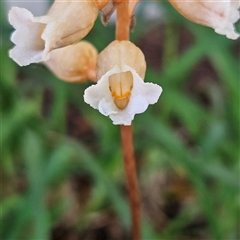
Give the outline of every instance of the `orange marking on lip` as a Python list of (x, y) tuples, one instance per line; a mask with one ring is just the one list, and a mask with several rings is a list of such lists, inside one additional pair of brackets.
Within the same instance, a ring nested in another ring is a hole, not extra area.
[(111, 95), (117, 99), (123, 99), (131, 95), (131, 92), (129, 91), (128, 90), (125, 94), (121, 95), (117, 95), (115, 91), (112, 93), (113, 94)]

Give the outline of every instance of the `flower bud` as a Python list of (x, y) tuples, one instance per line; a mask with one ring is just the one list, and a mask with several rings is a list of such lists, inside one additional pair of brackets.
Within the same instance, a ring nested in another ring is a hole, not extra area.
[(98, 9), (95, 3), (91, 0), (80, 1), (68, 0), (66, 1), (56, 0), (50, 9), (47, 15), (39, 17), (34, 17), (31, 12), (23, 8), (13, 7), (9, 13), (9, 21), (16, 30), (12, 33), (11, 40), (16, 45), (9, 53), (11, 58), (21, 66), (29, 65), (31, 63), (35, 63), (48, 60), (50, 58), (50, 54), (52, 50), (76, 43), (88, 34), (92, 27), (98, 15)]
[(210, 27), (214, 29), (217, 34), (225, 35), (230, 39), (236, 39), (240, 36), (235, 31), (234, 27), (234, 23), (238, 21), (239, 17), (239, 13), (237, 9), (239, 8), (239, 0), (221, 0), (216, 2), (212, 1), (195, 0), (190, 2), (188, 1), (169, 0), (175, 9), (185, 17), (190, 20), (196, 23)]
[(90, 80), (96, 81), (96, 75), (95, 71), (96, 65), (96, 61), (98, 53), (95, 47), (91, 44), (84, 41), (79, 42), (79, 43), (62, 48), (57, 49), (52, 51), (50, 59), (44, 63), (57, 77), (63, 80), (76, 83), (79, 82), (83, 82), (89, 79)]
[(116, 40), (109, 44), (98, 56), (96, 72), (98, 81), (96, 85), (91, 86), (85, 90), (84, 97), (85, 102), (89, 104), (94, 108), (99, 110), (102, 114), (111, 118), (114, 124), (131, 125), (132, 120), (134, 119), (134, 115), (143, 112), (147, 109), (148, 105), (156, 103), (162, 91), (161, 87), (155, 84), (149, 83), (144, 83), (143, 79), (145, 75), (146, 68), (146, 64), (144, 56), (140, 49), (132, 43), (128, 41), (118, 41)]

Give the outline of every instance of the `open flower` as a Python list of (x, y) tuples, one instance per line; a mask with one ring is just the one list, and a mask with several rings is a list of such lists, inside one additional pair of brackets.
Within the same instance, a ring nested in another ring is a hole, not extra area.
[(106, 116), (110, 117), (114, 124), (130, 125), (135, 115), (143, 112), (147, 109), (148, 105), (156, 103), (162, 91), (161, 87), (155, 84), (149, 83), (144, 83), (143, 79), (144, 79), (146, 68), (146, 64), (144, 56), (140, 49), (132, 43), (128, 41), (118, 41), (116, 40), (109, 44), (99, 55), (97, 62), (97, 79), (99, 79), (96, 85), (91, 86), (85, 90), (84, 97), (85, 102), (89, 104), (94, 108), (99, 110), (99, 112)]
[(216, 33), (227, 36), (227, 38), (232, 39), (236, 39), (240, 36), (235, 31), (234, 27), (234, 23), (239, 20), (239, 10), (238, 12), (239, 4), (239, 0), (226, 0), (212, 1), (196, 0), (190, 1), (168, 0), (183, 16), (192, 21), (196, 23), (210, 27), (214, 29)]
[(91, 29), (98, 15), (98, 9), (95, 3), (90, 0), (80, 1), (68, 0), (66, 1), (56, 0), (50, 9), (47, 15), (39, 17), (34, 17), (31, 12), (23, 8), (13, 7), (9, 13), (9, 22), (17, 30), (12, 33), (11, 40), (16, 46), (9, 52), (11, 58), (21, 66), (29, 65), (31, 63), (35, 63), (48, 60), (50, 58), (50, 54), (52, 50), (66, 46), (77, 42), (87, 35)]
[(85, 41), (81, 41), (76, 44), (71, 45), (61, 48), (52, 51), (50, 59), (44, 62), (45, 65), (59, 78), (66, 81), (75, 83), (79, 82), (83, 82), (89, 79), (90, 80), (96, 81), (96, 74), (95, 70), (96, 66), (96, 62), (98, 53), (95, 47), (91, 44)]

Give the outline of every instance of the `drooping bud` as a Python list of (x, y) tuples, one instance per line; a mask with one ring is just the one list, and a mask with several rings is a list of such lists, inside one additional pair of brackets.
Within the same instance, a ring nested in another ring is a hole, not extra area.
[(92, 27), (98, 15), (98, 9), (95, 3), (91, 0), (80, 1), (70, 0), (64, 1), (56, 0), (50, 9), (47, 15), (39, 17), (34, 17), (31, 12), (23, 8), (13, 7), (9, 13), (9, 21), (16, 30), (13, 33), (11, 37), (12, 42), (16, 45), (9, 53), (11, 58), (21, 66), (23, 66), (48, 60), (50, 58), (50, 54), (52, 50), (76, 43), (88, 34)]
[(235, 32), (234, 23), (238, 21), (239, 17), (239, 13), (237, 9), (239, 8), (239, 0), (220, 0), (216, 2), (212, 1), (197, 0), (189, 1), (169, 0), (175, 9), (185, 17), (190, 20), (196, 23), (210, 27), (214, 29), (216, 33), (227, 36), (227, 38), (232, 39), (237, 39), (239, 36), (239, 34)]
[(57, 49), (52, 51), (50, 59), (44, 63), (57, 77), (65, 81), (77, 83), (78, 82), (83, 82), (89, 80), (96, 81), (96, 74), (95, 70), (96, 66), (96, 62), (98, 53), (95, 47), (91, 44), (85, 41), (78, 42), (79, 43), (62, 48)]
[(84, 100), (94, 108), (99, 110), (102, 114), (111, 118), (114, 124), (130, 125), (135, 115), (143, 112), (147, 109), (148, 105), (156, 103), (162, 91), (162, 88), (155, 84), (149, 83), (144, 83), (143, 79), (144, 79), (146, 68), (146, 64), (144, 56), (140, 49), (132, 43), (128, 41), (118, 41), (116, 40), (109, 44), (99, 55), (97, 61), (97, 66), (96, 70), (98, 82), (94, 85), (85, 90), (84, 96)]

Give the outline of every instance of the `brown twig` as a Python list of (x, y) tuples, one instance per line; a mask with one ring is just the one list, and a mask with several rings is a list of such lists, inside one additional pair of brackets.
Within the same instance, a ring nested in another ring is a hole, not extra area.
[(132, 131), (132, 126), (127, 126), (121, 125), (121, 133), (122, 147), (124, 162), (125, 170), (127, 178), (129, 195), (131, 211), (132, 229), (132, 239), (135, 240), (140, 240), (141, 238), (141, 229), (140, 202), (140, 196), (137, 181), (136, 167), (135, 163), (134, 154), (133, 140)]

